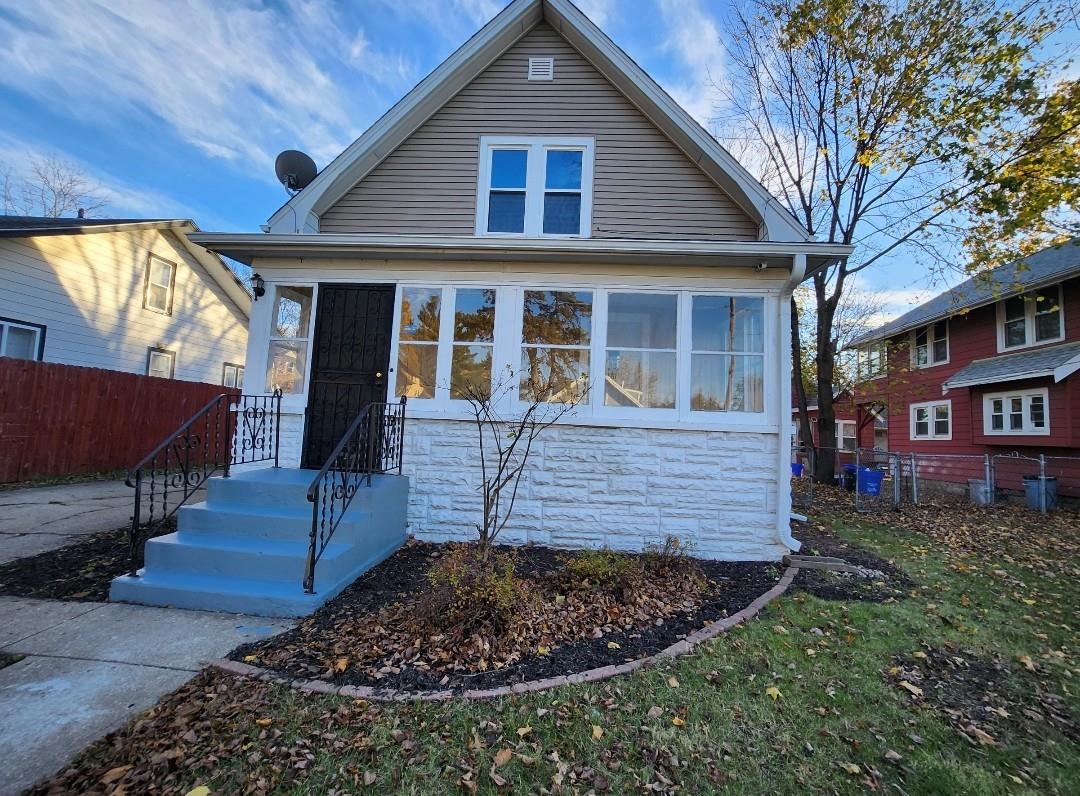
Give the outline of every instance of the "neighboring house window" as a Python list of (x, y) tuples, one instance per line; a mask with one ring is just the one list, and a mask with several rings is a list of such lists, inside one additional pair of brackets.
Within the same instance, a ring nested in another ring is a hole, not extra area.
[(43, 357), (46, 326), (23, 322), (10, 319), (0, 318), (0, 356), (22, 359), (40, 361)]
[(988, 394), (984, 396), (984, 431), (986, 435), (1049, 435), (1048, 389), (1038, 389), (1020, 390), (1004, 393)]
[(476, 231), (478, 235), (506, 235), (572, 237), (589, 237), (591, 222), (593, 151), (593, 139), (565, 138), (512, 138), (483, 136), (481, 142)]
[(1057, 341), (1064, 339), (1061, 285), (1056, 285), (1008, 298), (998, 303), (998, 316), (999, 350), (1004, 350)]
[(844, 450), (854, 451), (857, 446), (856, 421), (836, 420), (836, 433), (837, 447)]
[(266, 391), (271, 392), (279, 388), (283, 394), (303, 393), (308, 360), (311, 311), (312, 306), (313, 288), (277, 286), (272, 313), (267, 366)]
[(223, 370), (222, 385), (228, 387), (242, 389), (243, 385), (244, 367), (233, 363), (224, 363)]
[(951, 401), (929, 402), (910, 405), (910, 436), (911, 440), (930, 439), (947, 440), (951, 439)]
[(949, 359), (948, 336), (948, 322), (943, 320), (920, 328), (913, 332), (913, 365), (918, 368), (934, 366), (947, 363)]
[(148, 352), (147, 371), (147, 375), (162, 378), (172, 379), (174, 375), (176, 353), (173, 351), (161, 348), (157, 348), (151, 347)]
[[(498, 396), (510, 370), (518, 381), (504, 397), (509, 402), (517, 401), (576, 402), (576, 416), (594, 415), (633, 422), (634, 418), (718, 422), (724, 417), (741, 424), (761, 423), (766, 407), (766, 300), (759, 296), (736, 296), (684, 291), (605, 290), (593, 288), (400, 286), (394, 352), (396, 373), (394, 394), (424, 401), (417, 406), (444, 411), (465, 396), (468, 385), (492, 389)], [(520, 328), (499, 340), (495, 318), (498, 312), (506, 316), (499, 330)]]
[(707, 295), (693, 295), (691, 301), (690, 408), (695, 411), (763, 412), (764, 407), (763, 385), (764, 379), (764, 305), (762, 298)]
[(856, 353), (857, 369), (857, 379), (862, 382), (885, 374), (886, 368), (886, 345), (884, 341), (878, 341), (859, 348)]
[(151, 310), (168, 315), (172, 313), (173, 297), (176, 272), (176, 264), (152, 254), (148, 258), (145, 277), (144, 294), (144, 307)]
[(523, 298), (523, 323), (519, 400), (530, 402), (535, 398), (548, 402), (580, 401), (586, 393), (589, 379), (593, 300), (593, 291), (525, 290)]

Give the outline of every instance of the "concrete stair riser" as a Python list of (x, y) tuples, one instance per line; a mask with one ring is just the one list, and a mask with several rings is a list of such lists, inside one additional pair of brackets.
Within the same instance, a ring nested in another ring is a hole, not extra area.
[[(241, 508), (231, 504), (217, 504), (202, 503), (183, 507), (178, 511), (178, 529), (185, 535), (219, 535), (223, 533), (233, 536), (256, 539), (306, 541), (310, 536), (312, 517), (309, 503), (299, 510), (291, 507), (247, 507)], [(369, 515), (354, 503), (343, 518), (334, 534), (335, 539), (354, 539), (362, 532)]]

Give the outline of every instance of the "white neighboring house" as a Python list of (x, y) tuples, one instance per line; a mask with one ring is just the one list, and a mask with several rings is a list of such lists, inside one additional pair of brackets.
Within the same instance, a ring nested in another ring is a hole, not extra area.
[(0, 356), (5, 356), (90, 367), (182, 380), (242, 386), (251, 298), (247, 290), (219, 256), (189, 242), (186, 234), (198, 230), (191, 220), (139, 220), (0, 216)]
[[(790, 295), (799, 281), (850, 253), (850, 247), (815, 243), (749, 173), (572, 4), (564, 0), (516, 0), (390, 110), (271, 218), (264, 233), (191, 233), (193, 242), (249, 264), (265, 278), (267, 295), (253, 306), (247, 359), (248, 391), (283, 389), (282, 464), (318, 470), (342, 431), (365, 403), (408, 396), (403, 466), (410, 479), (409, 532), (433, 540), (474, 538), (480, 510), (478, 450), (461, 388), (467, 379), (497, 379), (508, 370), (560, 371), (568, 383), (589, 382), (588, 400), (540, 438), (518, 496), (515, 518), (500, 539), (507, 542), (639, 549), (673, 533), (691, 541), (703, 557), (768, 560), (800, 546), (790, 533)], [(519, 403), (516, 388), (503, 407), (510, 413)]]

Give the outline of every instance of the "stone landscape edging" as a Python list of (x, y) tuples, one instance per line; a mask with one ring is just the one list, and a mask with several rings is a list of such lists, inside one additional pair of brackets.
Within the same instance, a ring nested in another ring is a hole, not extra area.
[(672, 659), (688, 653), (701, 644), (756, 616), (764, 607), (787, 591), (799, 571), (797, 566), (789, 566), (775, 586), (760, 595), (747, 606), (731, 616), (717, 620), (653, 655), (621, 664), (604, 666), (577, 673), (541, 679), (488, 689), (473, 689), (457, 692), (450, 690), (426, 691), (408, 691), (367, 686), (338, 686), (324, 680), (283, 677), (265, 668), (227, 659), (214, 660), (209, 666), (230, 674), (289, 686), (301, 692), (342, 696), (383, 702), (442, 701), (456, 697), (478, 700), (542, 691), (565, 685), (600, 681), (649, 667), (666, 659)]

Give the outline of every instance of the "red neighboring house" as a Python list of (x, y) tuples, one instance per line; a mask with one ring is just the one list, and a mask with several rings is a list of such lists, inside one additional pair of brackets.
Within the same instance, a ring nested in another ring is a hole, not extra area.
[[(835, 431), (837, 449), (854, 451), (859, 440), (858, 425), (860, 418), (859, 411), (852, 392), (846, 389), (838, 392), (833, 399), (836, 426)], [(816, 396), (808, 396), (807, 411), (815, 446), (820, 443), (819, 416), (819, 408)], [(884, 448), (887, 444), (887, 425), (886, 420), (884, 416), (875, 423), (876, 434), (870, 436), (877, 440), (868, 447), (880, 446)], [(793, 445), (799, 446), (798, 433), (799, 412), (797, 402), (793, 401), (792, 412), (792, 435)]]
[[(874, 418), (888, 415), (887, 447), (889, 451), (933, 455), (1017, 455), (1034, 458), (1051, 456), (1062, 495), (1080, 495), (1080, 238), (1061, 246), (1047, 248), (1023, 260), (974, 277), (856, 340), (859, 380), (854, 390), (860, 447), (875, 446)], [(956, 479), (978, 475), (977, 462), (970, 473), (954, 468)], [(1030, 461), (1020, 460), (1015, 469), (1033, 470)]]

